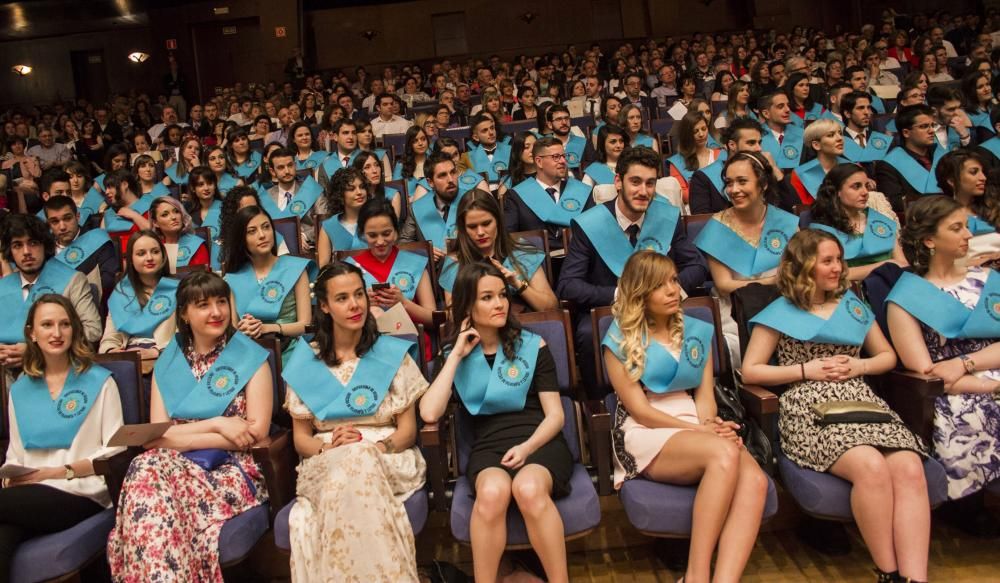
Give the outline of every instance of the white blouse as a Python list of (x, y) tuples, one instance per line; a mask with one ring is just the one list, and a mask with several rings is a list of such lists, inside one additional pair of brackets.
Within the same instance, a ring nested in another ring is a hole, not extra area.
[[(6, 456), (7, 463), (33, 468), (52, 467), (62, 467), (82, 459), (92, 460), (124, 451), (125, 447), (109, 447), (105, 444), (124, 423), (121, 403), (117, 385), (112, 377), (108, 377), (69, 448), (65, 449), (24, 449), (19, 433), (13, 398), (9, 398), (9, 409), (10, 441)], [(61, 479), (49, 479), (40, 483), (72, 494), (86, 497), (106, 508), (112, 507), (104, 477), (94, 475), (71, 480)]]

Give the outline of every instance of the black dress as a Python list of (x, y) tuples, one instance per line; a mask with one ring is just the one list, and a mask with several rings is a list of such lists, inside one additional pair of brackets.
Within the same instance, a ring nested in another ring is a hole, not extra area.
[[(462, 413), (470, 416), (474, 437), (473, 447), (467, 464), (466, 475), (474, 488), (479, 472), (488, 468), (497, 467), (506, 470), (513, 477), (517, 472), (501, 465), (501, 460), (508, 450), (530, 438), (544, 418), (544, 413), (538, 396), (538, 392), (559, 392), (554, 360), (547, 346), (542, 346), (539, 350), (536, 362), (536, 370), (526, 397), (524, 409), (519, 411), (487, 415), (471, 416), (464, 407)], [(538, 464), (546, 468), (552, 476), (553, 482), (552, 498), (560, 498), (570, 493), (569, 483), (573, 470), (573, 459), (561, 431), (550, 441), (528, 456), (524, 464)], [(491, 369), (496, 355), (484, 355)]]

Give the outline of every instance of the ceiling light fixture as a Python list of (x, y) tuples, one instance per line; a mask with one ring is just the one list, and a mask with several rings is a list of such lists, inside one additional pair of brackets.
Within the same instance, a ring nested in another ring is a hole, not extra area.
[(20, 76), (25, 76), (30, 74), (34, 70), (31, 66), (24, 64), (13, 65), (11, 71)]
[(140, 64), (146, 61), (150, 58), (150, 54), (140, 51), (129, 53), (128, 57), (129, 61), (135, 63)]

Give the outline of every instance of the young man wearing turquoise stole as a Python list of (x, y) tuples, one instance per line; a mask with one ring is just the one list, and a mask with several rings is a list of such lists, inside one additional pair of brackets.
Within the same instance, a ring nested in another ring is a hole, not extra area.
[(509, 232), (543, 229), (548, 231), (550, 248), (563, 249), (562, 229), (570, 226), (570, 221), (581, 213), (590, 202), (591, 187), (569, 176), (567, 157), (562, 143), (554, 137), (547, 137), (536, 140), (532, 151), (536, 168), (536, 175), (521, 182), (508, 191), (504, 203), (504, 221)]
[(935, 135), (938, 145), (947, 151), (976, 144), (973, 133), (973, 123), (966, 113), (962, 108), (962, 94), (956, 89), (944, 86), (935, 86), (929, 88), (926, 95), (927, 103), (934, 111), (936, 126)]
[(833, 119), (843, 126), (846, 122), (841, 114), (842, 105), (841, 100), (845, 94), (852, 92), (852, 88), (847, 83), (838, 83), (829, 89), (828, 98), (828, 105), (827, 109), (820, 117), (820, 119)]
[[(654, 193), (661, 166), (661, 156), (647, 147), (637, 147), (625, 151), (617, 163), (615, 184), (620, 194), (616, 199), (591, 208), (572, 221), (572, 235), (557, 287), (557, 297), (574, 302), (577, 308), (576, 346), (581, 354), (580, 361), (585, 384), (598, 390), (593, 367), (594, 360), (590, 312), (593, 308), (611, 305), (614, 301), (617, 282), (626, 261), (636, 250), (651, 249), (668, 256), (675, 262), (681, 287), (690, 294), (708, 278), (708, 268), (702, 255), (686, 237), (684, 228), (679, 225), (681, 211)], [(604, 395), (596, 394), (591, 398), (599, 398)]]
[(903, 212), (904, 202), (907, 196), (922, 194), (937, 194), (941, 192), (936, 180), (935, 173), (937, 162), (945, 153), (944, 149), (938, 147), (934, 129), (934, 110), (927, 105), (916, 105), (902, 108), (896, 116), (896, 124), (899, 130), (899, 138), (902, 145), (892, 149), (882, 161), (876, 163), (876, 181), (879, 189), (888, 199), (896, 212)]
[(803, 146), (803, 130), (799, 127), (791, 124), (791, 111), (787, 95), (780, 92), (776, 92), (762, 96), (758, 102), (764, 130), (761, 143), (762, 150), (768, 152), (779, 168), (790, 171), (799, 165)]
[(497, 184), (500, 178), (499, 173), (507, 170), (507, 166), (510, 159), (511, 150), (508, 144), (498, 143), (494, 119), (488, 115), (478, 114), (470, 120), (470, 126), (472, 142), (467, 149), (467, 155), (475, 173), (487, 175), (491, 184)]
[(572, 133), (571, 128), (572, 119), (567, 106), (557, 104), (548, 108), (545, 113), (545, 118), (551, 126), (552, 134), (563, 146), (565, 153), (568, 168), (574, 170), (586, 167), (595, 157), (591, 143), (586, 138)]
[(408, 214), (400, 231), (400, 242), (431, 241), (433, 245), (434, 260), (438, 261), (446, 255), (446, 240), (455, 238), (456, 220), (459, 195), (457, 164), (446, 154), (436, 153), (427, 158), (424, 167), (425, 174), (433, 190), (429, 191), (420, 186), (412, 197), (412, 211)]
[(307, 251), (315, 246), (315, 230), (316, 202), (321, 199), (322, 189), (316, 181), (309, 177), (300, 183), (296, 177), (296, 156), (294, 151), (288, 148), (273, 151), (268, 162), (276, 184), (266, 191), (266, 197), (262, 195), (261, 200), (262, 205), (274, 219), (298, 215), (300, 222), (300, 236), (306, 243)]
[(45, 201), (43, 212), (56, 243), (56, 259), (86, 275), (89, 282), (98, 286), (98, 290), (101, 294), (112, 289), (121, 265), (117, 248), (106, 232), (98, 228), (84, 231), (79, 223), (80, 215), (76, 205), (72, 198), (67, 196), (54, 196)]
[(886, 155), (892, 142), (892, 138), (885, 134), (872, 130), (871, 125), (873, 110), (871, 104), (871, 95), (861, 92), (850, 92), (841, 97), (841, 108), (843, 121), (845, 125), (844, 138), (844, 149), (843, 156), (851, 162), (862, 163), (871, 163), (883, 159)]
[(325, 190), (330, 180), (337, 171), (350, 165), (358, 153), (356, 123), (353, 119), (343, 118), (333, 124), (331, 138), (335, 146), (334, 151), (321, 165), (317, 175), (318, 182)]
[(4, 253), (4, 259), (16, 266), (17, 272), (0, 279), (0, 303), (5, 309), (4, 318), (0, 319), (0, 363), (10, 367), (20, 367), (24, 349), (24, 324), (28, 310), (36, 298), (47, 293), (54, 293), (64, 295), (73, 305), (83, 323), (86, 339), (91, 342), (99, 340), (102, 333), (102, 323), (86, 277), (60, 261), (51, 261), (55, 254), (56, 246), (55, 241), (45, 224), (35, 216), (16, 214), (8, 218), (0, 240)]
[(851, 86), (853, 90), (865, 93), (870, 95), (872, 100), (872, 107), (875, 112), (880, 115), (887, 113), (885, 105), (881, 98), (874, 94), (870, 88), (870, 81), (867, 70), (860, 66), (856, 65), (847, 68), (845, 71), (845, 78)]
[(1000, 163), (1000, 107), (994, 107), (990, 114), (990, 123), (993, 128), (996, 135), (978, 145), (975, 149), (980, 153), (984, 161), (988, 161), (990, 168), (996, 168)]
[(149, 229), (151, 224), (145, 215), (148, 211), (151, 200), (140, 199), (140, 189), (137, 178), (125, 169), (111, 172), (105, 179), (104, 183), (106, 196), (110, 207), (105, 211), (101, 221), (101, 228), (111, 233), (130, 233), (136, 230)]

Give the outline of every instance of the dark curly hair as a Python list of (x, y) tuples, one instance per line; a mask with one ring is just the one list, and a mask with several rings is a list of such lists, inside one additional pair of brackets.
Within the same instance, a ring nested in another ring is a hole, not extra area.
[(839, 192), (850, 177), (859, 172), (865, 172), (861, 166), (853, 163), (843, 163), (837, 165), (828, 172), (817, 192), (816, 199), (811, 209), (813, 222), (831, 227), (846, 234), (855, 234), (849, 217), (839, 197)]
[(619, 176), (624, 178), (631, 166), (636, 164), (657, 170), (657, 178), (662, 174), (661, 161), (661, 155), (649, 147), (641, 146), (629, 148), (623, 151), (616, 164), (615, 172)]
[(351, 167), (346, 167), (336, 171), (328, 184), (323, 196), (326, 200), (327, 208), (331, 214), (338, 214), (344, 212), (345, 204), (344, 198), (345, 194), (357, 179), (367, 190), (367, 182), (363, 173), (358, 169)]
[(924, 240), (935, 235), (941, 222), (949, 215), (964, 208), (956, 200), (943, 195), (922, 196), (907, 208), (905, 224), (900, 235), (900, 242), (904, 255), (915, 273), (922, 276), (926, 274), (929, 268), (931, 253), (930, 249), (924, 244)]
[[(329, 366), (337, 366), (342, 363), (336, 354), (332, 317), (321, 309), (316, 312), (316, 330), (315, 337), (319, 350), (319, 357)], [(314, 291), (318, 305), (322, 305), (329, 300), (327, 286), (328, 282), (335, 277), (342, 275), (356, 275), (363, 289), (365, 284), (361, 270), (357, 266), (341, 261), (335, 261), (326, 265), (319, 271), (314, 286)], [(356, 356), (360, 358), (370, 350), (380, 336), (375, 318), (370, 315), (369, 308), (369, 302), (367, 294), (363, 294), (365, 306), (364, 311), (366, 315), (359, 342), (355, 349)]]
[[(478, 296), (478, 283), (483, 277), (492, 276), (505, 282), (503, 275), (493, 264), (482, 262), (460, 265), (453, 288), (451, 320), (449, 327), (447, 345), (454, 346), (458, 335), (462, 332), (461, 326), (466, 318), (470, 318)], [(498, 331), (501, 345), (504, 355), (509, 359), (514, 358), (520, 346), (522, 326), (515, 317), (512, 311), (508, 308), (507, 320), (503, 327)]]
[(0, 244), (2, 244), (4, 258), (9, 262), (13, 263), (12, 249), (12, 242), (14, 238), (27, 237), (32, 241), (36, 241), (43, 246), (45, 259), (49, 260), (55, 255), (56, 251), (55, 239), (45, 222), (33, 215), (21, 214), (8, 214), (5, 219), (1, 230), (0, 228)]

